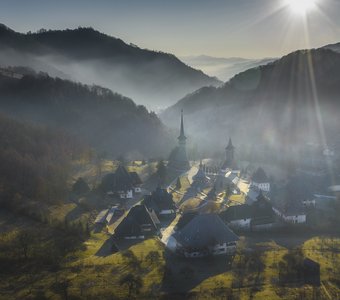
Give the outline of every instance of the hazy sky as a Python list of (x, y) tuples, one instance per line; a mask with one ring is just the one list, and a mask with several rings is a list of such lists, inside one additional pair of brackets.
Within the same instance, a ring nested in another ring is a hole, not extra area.
[(248, 57), (276, 57), (300, 48), (315, 47), (340, 41), (340, 0), (317, 0), (317, 8), (308, 12), (306, 16), (294, 12), (286, 4), (288, 0), (52, 0), (0, 0), (0, 21), (15, 30), (25, 32), (30, 30), (35, 31), (40, 28), (55, 29), (74, 28), (80, 26), (91, 26), (105, 33), (121, 38), (128, 43), (132, 42), (143, 48), (166, 51), (181, 56), (205, 54), (214, 56), (229, 57), (233, 56)]

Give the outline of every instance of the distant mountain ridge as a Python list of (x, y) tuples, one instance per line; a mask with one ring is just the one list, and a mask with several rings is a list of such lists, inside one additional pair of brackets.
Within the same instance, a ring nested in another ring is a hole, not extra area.
[(29, 33), (25, 34), (16, 32), (1, 24), (0, 29), (0, 65), (22, 65), (31, 67), (37, 70), (47, 72), (52, 76), (58, 76), (65, 79), (70, 79), (89, 84), (96, 84), (108, 87), (113, 90), (133, 98), (139, 103), (145, 104), (154, 107), (165, 107), (174, 103), (178, 98), (203, 86), (210, 85), (221, 85), (220, 81), (186, 65), (173, 55), (139, 48), (135, 45), (129, 45), (121, 40), (104, 34), (91, 28), (84, 28), (60, 30), (41, 30), (36, 33)]
[(181, 59), (189, 65), (197, 69), (199, 69), (211, 76), (215, 76), (224, 81), (227, 81), (237, 74), (246, 70), (252, 68), (269, 63), (277, 59), (274, 58), (251, 59), (236, 57), (225, 58), (223, 57), (213, 57), (205, 55), (201, 55), (199, 56), (192, 56), (182, 57)]
[(176, 126), (172, 122), (173, 117), (183, 108), (186, 116), (187, 131), (204, 144), (224, 145), (226, 136), (231, 136), (238, 142), (250, 144), (265, 144), (280, 147), (293, 147), (312, 142), (322, 144), (322, 135), (324, 134), (331, 140), (338, 130), (340, 124), (337, 117), (340, 113), (340, 54), (328, 49), (314, 49), (294, 52), (274, 62), (248, 70), (237, 75), (221, 87), (204, 87), (183, 98), (175, 105), (165, 110), (161, 116), (162, 120), (169, 126)]
[(340, 53), (340, 41), (339, 43), (331, 44), (329, 44), (321, 48), (327, 49)]

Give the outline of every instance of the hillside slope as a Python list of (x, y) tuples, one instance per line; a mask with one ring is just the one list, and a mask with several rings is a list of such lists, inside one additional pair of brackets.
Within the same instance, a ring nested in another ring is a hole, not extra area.
[(237, 58), (239, 57), (224, 58), (212, 57), (204, 55), (199, 56), (195, 56), (185, 57), (180, 58), (186, 63), (196, 69), (202, 70), (202, 71), (211, 76), (215, 76), (224, 81), (228, 81), (234, 76), (239, 73), (255, 67), (269, 63), (275, 60), (274, 58), (255, 59)]
[(88, 86), (57, 78), (52, 78), (44, 74), (25, 75), (21, 78), (13, 77), (21, 73), (16, 73), (12, 76), (0, 71), (0, 111), (21, 120), (26, 120), (46, 125), (63, 130), (77, 136), (99, 151), (114, 155), (133, 153), (144, 155), (159, 155), (167, 150), (166, 146), (169, 139), (169, 135), (166, 129), (155, 114), (148, 112), (144, 106), (138, 106), (130, 99), (98, 86)]
[(188, 131), (200, 141), (205, 144), (209, 142), (224, 145), (226, 136), (231, 136), (239, 143), (244, 143), (250, 145), (269, 145), (282, 149), (312, 143), (323, 144), (326, 140), (331, 144), (339, 127), (338, 116), (340, 112), (340, 54), (326, 49), (319, 49), (315, 50), (305, 50), (292, 53), (272, 63), (248, 70), (235, 76), (222, 87), (218, 88), (209, 87), (203, 88), (183, 98), (175, 105), (167, 109), (161, 116), (165, 123), (171, 126), (176, 126), (171, 122), (181, 109), (185, 109)]
[(202, 72), (187, 66), (176, 57), (170, 54), (143, 49), (131, 44), (127, 44), (121, 40), (101, 33), (91, 28), (84, 28), (51, 31), (42, 30), (37, 33), (22, 34), (9, 29), (4, 25), (0, 25), (0, 65), (21, 65), (28, 66), (40, 71), (48, 72), (50, 75), (85, 83), (102, 85), (134, 99), (139, 103), (148, 105), (154, 108), (165, 107), (174, 103), (178, 98), (203, 86), (222, 84), (215, 78), (209, 77)]

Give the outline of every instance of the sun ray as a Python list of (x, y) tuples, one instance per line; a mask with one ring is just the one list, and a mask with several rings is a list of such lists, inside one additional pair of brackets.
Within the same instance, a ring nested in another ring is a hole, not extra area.
[(304, 15), (317, 7), (316, 2), (316, 0), (285, 0), (286, 2), (286, 4), (294, 13)]

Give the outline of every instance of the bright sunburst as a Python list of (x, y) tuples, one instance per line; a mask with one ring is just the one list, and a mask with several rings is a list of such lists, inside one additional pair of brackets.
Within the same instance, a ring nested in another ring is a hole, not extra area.
[(286, 3), (293, 12), (299, 14), (304, 15), (315, 8), (316, 8), (316, 4), (317, 0), (286, 0)]

